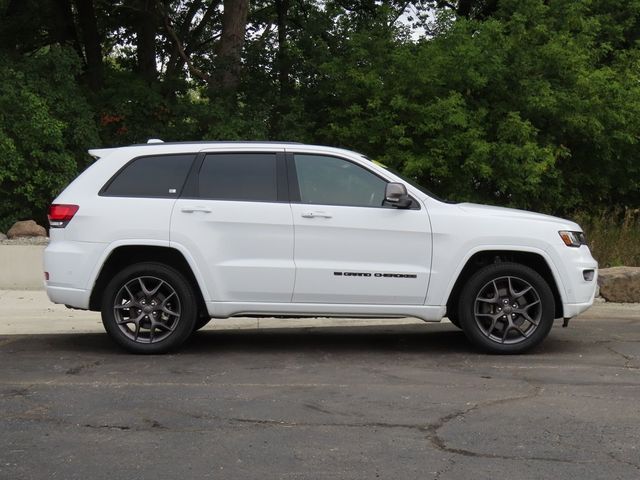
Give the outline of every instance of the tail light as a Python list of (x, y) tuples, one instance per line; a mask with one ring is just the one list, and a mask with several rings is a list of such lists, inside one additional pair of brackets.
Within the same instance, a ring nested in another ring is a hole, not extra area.
[(61, 204), (54, 204), (50, 206), (48, 215), (49, 223), (51, 228), (64, 228), (71, 220), (79, 209), (79, 205)]

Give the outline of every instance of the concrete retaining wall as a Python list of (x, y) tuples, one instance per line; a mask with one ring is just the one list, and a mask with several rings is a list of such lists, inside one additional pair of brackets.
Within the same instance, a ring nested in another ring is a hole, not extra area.
[(0, 245), (0, 289), (31, 290), (43, 289), (43, 252), (46, 246), (44, 245), (5, 245)]

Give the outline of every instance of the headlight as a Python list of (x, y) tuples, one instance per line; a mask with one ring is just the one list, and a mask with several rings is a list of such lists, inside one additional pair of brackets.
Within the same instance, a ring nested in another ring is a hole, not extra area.
[(565, 244), (570, 247), (579, 247), (582, 245), (586, 245), (586, 238), (583, 232), (571, 231), (559, 231), (559, 234)]

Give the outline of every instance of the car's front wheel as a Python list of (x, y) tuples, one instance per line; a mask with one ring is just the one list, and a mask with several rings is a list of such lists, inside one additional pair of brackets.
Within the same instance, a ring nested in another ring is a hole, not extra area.
[(548, 334), (554, 322), (555, 306), (553, 294), (547, 282), (534, 270), (524, 265), (504, 262), (486, 266), (471, 276), (461, 293), (459, 307), (459, 317), (460, 325), (467, 337), (477, 346), (486, 351), (494, 353), (521, 353), (539, 344)]
[(166, 265), (153, 262), (145, 262), (129, 266), (114, 276), (104, 291), (102, 305), (102, 321), (107, 332), (114, 341), (127, 350), (133, 353), (154, 354), (165, 353), (178, 347), (186, 340), (193, 331), (197, 316), (197, 302), (192, 287), (180, 272)]

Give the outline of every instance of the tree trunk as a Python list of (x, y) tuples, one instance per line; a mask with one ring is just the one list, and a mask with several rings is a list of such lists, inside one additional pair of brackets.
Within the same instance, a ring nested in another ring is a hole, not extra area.
[[(180, 26), (173, 29), (176, 35), (183, 47), (189, 43), (188, 41), (190, 36), (191, 26), (193, 20), (196, 14), (203, 6), (203, 0), (194, 0), (189, 7), (184, 19)], [(183, 68), (185, 63), (180, 53), (180, 47), (173, 41), (171, 52), (167, 62), (166, 73), (167, 78), (172, 79), (178, 76), (178, 74)], [(171, 21), (167, 12), (165, 12), (165, 21)]]
[(249, 0), (224, 0), (224, 5), (222, 33), (219, 50), (220, 68), (223, 70), (220, 76), (222, 89), (228, 91), (236, 91), (240, 80), (241, 54), (245, 38)]
[(157, 26), (154, 0), (137, 0), (138, 10), (135, 25), (137, 40), (137, 49), (138, 71), (143, 79), (149, 83), (155, 81), (157, 77), (156, 54), (156, 36)]
[(85, 60), (78, 36), (74, 21), (70, 0), (56, 0), (54, 5), (58, 7), (53, 9), (54, 12), (52, 26), (52, 41), (63, 45), (69, 43), (71, 43), (83, 61)]
[(289, 111), (289, 100), (291, 95), (290, 74), (290, 61), (288, 49), (287, 32), (287, 19), (289, 7), (289, 0), (275, 0), (275, 4), (277, 16), (278, 40), (278, 49), (276, 58), (278, 75), (279, 91), (279, 99), (273, 111), (272, 116), (270, 130), (270, 136), (274, 139), (282, 137), (285, 124), (284, 119)]
[(97, 91), (102, 88), (104, 81), (104, 74), (103, 61), (100, 36), (98, 31), (93, 0), (76, 0), (76, 5), (78, 12), (78, 18), (87, 65), (86, 71), (89, 86), (93, 91)]
[(280, 90), (280, 95), (281, 99), (289, 95), (290, 60), (288, 53), (287, 30), (287, 18), (289, 6), (289, 0), (276, 0), (278, 31), (278, 75)]

